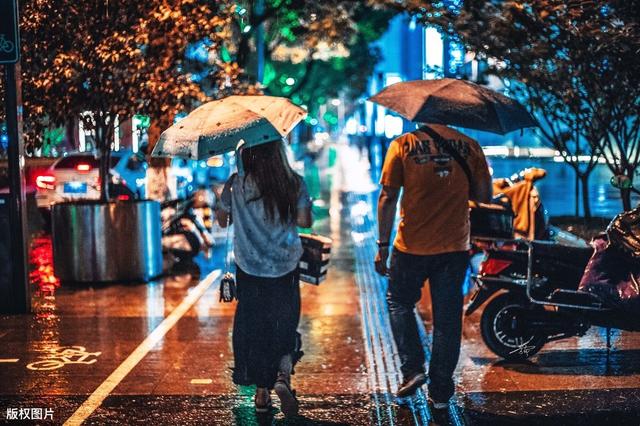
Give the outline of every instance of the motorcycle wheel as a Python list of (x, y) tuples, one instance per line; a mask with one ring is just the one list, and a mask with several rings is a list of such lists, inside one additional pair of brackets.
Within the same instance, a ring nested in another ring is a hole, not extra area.
[(497, 355), (509, 361), (523, 361), (537, 353), (545, 345), (547, 336), (539, 334), (529, 328), (522, 318), (522, 315), (527, 308), (527, 302), (522, 298), (509, 293), (503, 293), (492, 299), (485, 308), (481, 317), (480, 325), (482, 337), (488, 348)]

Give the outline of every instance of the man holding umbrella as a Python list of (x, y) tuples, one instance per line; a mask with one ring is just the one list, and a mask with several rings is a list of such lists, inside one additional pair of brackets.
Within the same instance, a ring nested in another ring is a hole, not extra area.
[[(423, 283), (429, 279), (433, 314), (433, 344), (429, 366), (429, 392), (432, 408), (445, 411), (455, 390), (453, 375), (459, 356), (462, 330), (462, 286), (466, 276), (470, 235), (468, 200), (489, 203), (492, 193), (491, 176), (482, 150), (477, 142), (442, 124), (448, 124), (506, 133), (504, 125), (526, 127), (520, 123), (515, 124), (499, 114), (511, 111), (522, 112), (512, 100), (474, 84), (450, 79), (429, 81), (419, 81), (394, 84), (375, 96), (371, 100), (396, 111), (413, 121), (431, 124), (401, 136), (391, 143), (384, 162), (378, 208), (379, 231), (378, 250), (375, 260), (376, 272), (390, 277), (387, 297), (392, 329), (399, 354), (404, 380), (397, 392), (398, 397), (410, 396), (427, 381), (424, 368), (425, 353), (420, 340), (414, 312), (415, 304), (420, 300)], [(399, 223), (389, 266), (390, 239), (401, 187), (403, 190)], [(533, 125), (531, 117), (524, 110), (524, 124)]]

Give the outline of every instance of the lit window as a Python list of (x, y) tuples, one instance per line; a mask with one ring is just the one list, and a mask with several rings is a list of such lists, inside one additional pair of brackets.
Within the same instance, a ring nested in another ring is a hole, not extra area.
[(443, 65), (444, 47), (442, 36), (436, 28), (432, 27), (426, 27), (424, 33), (424, 56), (423, 79), (434, 79), (442, 76)]

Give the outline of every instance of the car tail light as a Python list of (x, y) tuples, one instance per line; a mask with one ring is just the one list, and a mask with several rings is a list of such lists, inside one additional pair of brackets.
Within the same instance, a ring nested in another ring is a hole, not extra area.
[(480, 275), (494, 275), (494, 276), (499, 274), (510, 266), (514, 262), (500, 259), (487, 258), (481, 265), (479, 271)]
[(55, 177), (51, 175), (38, 175), (35, 180), (36, 184), (36, 186), (40, 189), (55, 189)]
[(117, 200), (124, 201), (126, 201), (130, 199), (129, 195), (123, 194), (117, 196)]
[(80, 163), (76, 166), (76, 170), (79, 172), (84, 173), (88, 172), (93, 168), (88, 164), (84, 163)]

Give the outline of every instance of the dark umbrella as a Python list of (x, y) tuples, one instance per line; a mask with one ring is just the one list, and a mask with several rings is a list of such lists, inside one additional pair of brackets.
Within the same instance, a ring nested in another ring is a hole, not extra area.
[(451, 125), (461, 127), (503, 134), (519, 129), (538, 126), (537, 122), (521, 104), (514, 100), (494, 91), (468, 81), (445, 78), (436, 80), (420, 80), (397, 83), (387, 87), (377, 94), (369, 99), (400, 114), (410, 120), (415, 122)]

